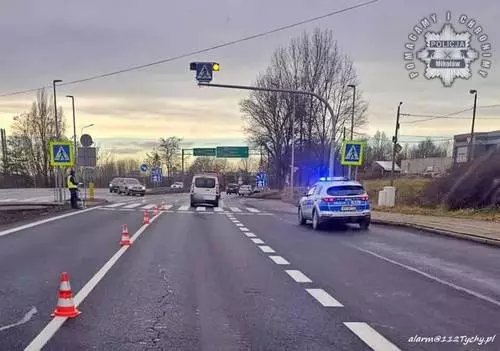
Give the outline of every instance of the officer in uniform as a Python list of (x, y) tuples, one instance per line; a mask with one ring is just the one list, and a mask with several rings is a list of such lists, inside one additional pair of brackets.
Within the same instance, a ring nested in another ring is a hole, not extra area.
[(78, 184), (76, 180), (75, 173), (74, 169), (71, 169), (69, 174), (67, 178), (67, 186), (70, 192), (71, 196), (70, 198), (71, 206), (74, 209), (78, 209)]

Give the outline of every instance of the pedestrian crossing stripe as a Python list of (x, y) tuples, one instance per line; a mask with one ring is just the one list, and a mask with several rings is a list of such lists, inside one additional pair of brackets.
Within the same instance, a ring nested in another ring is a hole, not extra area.
[(209, 213), (228, 214), (232, 213), (243, 214), (266, 214), (255, 208), (249, 207), (237, 208), (239, 207), (223, 207), (197, 206), (192, 208), (188, 205), (175, 205), (169, 204), (157, 205), (153, 203), (135, 202), (120, 202), (118, 203), (113, 203), (105, 205), (101, 208), (109, 210), (136, 211), (141, 211), (146, 210), (151, 211), (156, 207), (159, 211), (163, 211), (185, 213)]

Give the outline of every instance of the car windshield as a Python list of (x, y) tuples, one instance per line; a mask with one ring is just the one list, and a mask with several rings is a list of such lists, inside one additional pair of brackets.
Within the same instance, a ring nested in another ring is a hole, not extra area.
[(124, 181), (128, 184), (140, 184), (138, 180), (134, 179), (127, 179)]
[(363, 187), (359, 185), (342, 185), (338, 186), (334, 186), (330, 187), (326, 191), (328, 195), (333, 196), (351, 196), (362, 195), (366, 192), (365, 191)]
[(198, 188), (214, 188), (215, 186), (215, 180), (214, 178), (204, 177), (199, 177), (195, 179), (195, 186)]

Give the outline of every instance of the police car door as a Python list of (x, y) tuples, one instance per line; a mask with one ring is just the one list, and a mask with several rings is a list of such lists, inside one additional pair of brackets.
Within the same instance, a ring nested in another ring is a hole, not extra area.
[(303, 207), (302, 211), (303, 215), (307, 218), (311, 218), (312, 216), (312, 211), (315, 201), (314, 193), (316, 189), (316, 185), (315, 185), (306, 193), (306, 198), (303, 203)]

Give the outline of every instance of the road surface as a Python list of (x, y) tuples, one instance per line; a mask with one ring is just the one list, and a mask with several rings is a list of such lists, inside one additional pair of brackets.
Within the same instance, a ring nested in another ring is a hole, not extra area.
[[(42, 188), (18, 188), (16, 189), (0, 189), (0, 205), (3, 203), (31, 203), (54, 202), (56, 198), (54, 189)], [(102, 189), (95, 189), (95, 198), (104, 199), (115, 202), (118, 195), (114, 193), (110, 193), (108, 188)], [(67, 199), (69, 199), (69, 191), (66, 189), (62, 189)], [(84, 197), (84, 190), (81, 188), (81, 196)]]
[[(208, 207), (189, 208), (187, 194), (166, 195), (115, 203), (19, 230), (0, 230), (0, 350), (20, 350), (29, 345), (40, 346), (46, 342), (44, 350), (401, 350), (500, 350), (500, 335), (479, 348), (477, 340), (466, 345), (464, 336), (492, 338), (498, 333), (500, 317), (500, 250), (470, 242), (374, 225), (367, 233), (352, 228), (319, 232), (296, 224), (295, 215), (272, 208), (259, 201), (243, 201), (235, 197), (225, 197), (220, 211)], [(51, 319), (50, 315), (56, 304), (61, 271), (69, 272), (75, 300), (83, 314), (72, 320)], [(121, 224), (127, 224), (135, 241), (129, 249), (119, 249)], [(156, 203), (164, 209), (149, 225), (142, 226), (143, 210), (151, 210)], [(444, 337), (445, 342), (423, 342), (421, 337)], [(454, 343), (455, 337), (464, 342)]]

